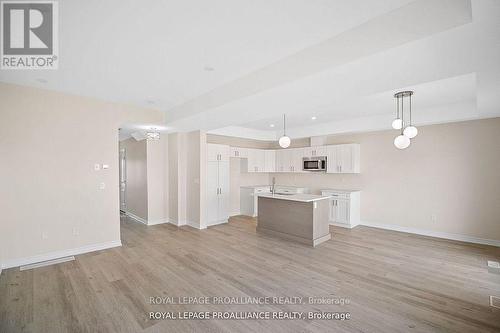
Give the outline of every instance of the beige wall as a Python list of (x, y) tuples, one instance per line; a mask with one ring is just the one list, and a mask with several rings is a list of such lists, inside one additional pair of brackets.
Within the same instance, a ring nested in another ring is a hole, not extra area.
[(204, 219), (205, 213), (204, 201), (206, 193), (206, 186), (204, 180), (206, 176), (206, 136), (204, 132), (198, 131), (194, 131), (186, 134), (187, 138), (186, 147), (186, 155), (187, 159), (186, 166), (186, 219), (189, 224), (201, 228), (205, 228), (206, 227)]
[[(360, 134), (332, 136), (328, 137), (328, 144), (353, 143), (361, 143), (361, 174), (277, 174), (277, 184), (306, 186), (317, 192), (322, 188), (352, 188), (361, 189), (361, 219), (368, 222), (490, 239), (500, 240), (500, 118), (489, 119), (420, 127), (419, 134), (408, 149), (401, 151), (396, 149), (392, 143), (397, 131), (385, 131)], [(436, 218), (433, 223), (433, 214)]]
[(154, 224), (167, 222), (168, 218), (168, 149), (168, 142), (167, 135), (162, 134), (159, 140), (146, 141), (147, 149), (147, 190), (148, 224)]
[(137, 141), (132, 138), (119, 142), (120, 149), (125, 149), (126, 163), (126, 178), (127, 182), (126, 191), (126, 211), (147, 221), (148, 219), (148, 174), (147, 151), (147, 140)]
[(179, 184), (178, 177), (178, 133), (168, 135), (168, 198), (168, 214), (170, 222), (177, 224), (178, 220), (178, 190)]
[[(119, 205), (118, 140), (118, 128), (126, 122), (154, 123), (163, 121), (163, 114), (158, 111), (144, 109), (44, 90), (0, 83), (0, 181), (0, 207), (2, 214), (0, 225), (0, 242), (3, 252), (2, 264), (8, 265), (36, 255), (112, 242), (120, 241)], [(94, 171), (94, 163), (107, 164), (111, 167), (107, 170)], [(98, 189), (101, 182), (107, 184), (104, 190)]]

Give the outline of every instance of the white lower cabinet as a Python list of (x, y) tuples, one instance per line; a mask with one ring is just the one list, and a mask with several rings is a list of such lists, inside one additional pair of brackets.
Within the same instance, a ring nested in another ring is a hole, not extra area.
[[(240, 189), (240, 214), (255, 217), (258, 215), (258, 195), (265, 193), (271, 193), (272, 186), (242, 186)], [(275, 193), (295, 194), (302, 193), (307, 193), (309, 189), (299, 187), (289, 186), (275, 185)]]
[(352, 228), (356, 226), (360, 223), (360, 191), (332, 190), (321, 190), (322, 195), (326, 195), (331, 197), (330, 201), (329, 222), (334, 225), (348, 228)]
[[(207, 160), (207, 178), (206, 185), (207, 183), (206, 212), (206, 221), (208, 226), (227, 222), (229, 217), (229, 189), (230, 191), (229, 183), (230, 179), (229, 162), (230, 161), (226, 160), (226, 156), (221, 156), (219, 160), (214, 161)], [(227, 158), (229, 158), (229, 148), (227, 151)]]
[(258, 195), (264, 193), (271, 193), (270, 186), (264, 186), (262, 187), (241, 187), (240, 192), (240, 214), (243, 215), (255, 217), (258, 215)]

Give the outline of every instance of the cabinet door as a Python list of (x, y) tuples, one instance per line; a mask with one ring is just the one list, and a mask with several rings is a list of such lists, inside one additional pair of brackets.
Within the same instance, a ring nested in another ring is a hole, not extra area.
[(256, 155), (256, 172), (265, 172), (265, 150), (259, 149), (257, 149), (255, 153)]
[(207, 144), (207, 160), (210, 161), (218, 161), (219, 157), (219, 145), (213, 144)]
[(214, 144), (207, 144), (207, 160), (210, 161), (229, 161), (230, 155), (230, 147), (226, 145)]
[(218, 145), (219, 156), (219, 160), (229, 162), (230, 158), (230, 147), (227, 145)]
[(340, 156), (339, 149), (337, 145), (327, 146), (327, 155), (326, 153), (327, 159), (327, 173), (338, 173), (340, 172), (339, 161)]
[(247, 162), (248, 170), (246, 170), (250, 173), (257, 172), (257, 163), (258, 165), (257, 158), (258, 158), (257, 154), (256, 149), (247, 149), (248, 160)]
[(290, 161), (291, 171), (294, 172), (303, 172), (303, 165), (304, 149), (302, 148), (291, 149), (291, 155)]
[(229, 217), (229, 211), (230, 199), (229, 195), (230, 187), (230, 179), (229, 162), (222, 161), (218, 163), (218, 185), (219, 189), (218, 202), (218, 214), (217, 221), (227, 220)]
[(241, 158), (247, 158), (247, 148), (235, 147), (230, 147), (230, 157)]
[(277, 150), (276, 153), (276, 171), (279, 172), (289, 172), (289, 165), (288, 150)]
[(314, 156), (313, 152), (314, 148), (312, 147), (307, 147), (303, 148), (304, 157), (312, 157)]
[(265, 153), (265, 164), (264, 168), (265, 172), (275, 172), (276, 166), (276, 152), (273, 150), (266, 150)]
[(336, 201), (336, 222), (339, 223), (348, 224), (349, 222), (349, 200), (335, 199)]
[(327, 154), (327, 147), (325, 146), (316, 146), (311, 148), (313, 148), (313, 156), (326, 156)]
[(210, 161), (212, 162), (208, 162), (207, 169), (207, 183), (206, 181), (207, 189), (207, 197), (206, 216), (207, 222), (213, 222), (218, 220), (219, 200), (219, 194), (218, 175), (218, 166), (219, 162), (215, 161)]

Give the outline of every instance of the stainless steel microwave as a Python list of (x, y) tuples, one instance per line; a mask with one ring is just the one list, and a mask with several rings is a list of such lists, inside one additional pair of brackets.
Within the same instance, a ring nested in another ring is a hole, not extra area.
[(326, 171), (327, 167), (327, 157), (325, 156), (317, 156), (315, 157), (304, 157), (303, 160), (303, 170), (306, 171)]

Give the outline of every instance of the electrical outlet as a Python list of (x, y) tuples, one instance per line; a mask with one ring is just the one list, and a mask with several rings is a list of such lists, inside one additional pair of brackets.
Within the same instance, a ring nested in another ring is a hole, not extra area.
[(500, 269), (500, 262), (492, 261), (488, 261), (487, 264), (488, 262), (488, 267), (493, 268), (495, 268)]
[(431, 220), (434, 224), (437, 220), (437, 218), (436, 214), (432, 214), (431, 216)]
[(103, 182), (99, 184), (99, 188), (100, 190), (104, 190), (106, 186), (105, 183), (104, 184)]
[(74, 227), (73, 230), (73, 234), (74, 236), (78, 236), (79, 235), (79, 231), (77, 227)]
[(41, 238), (44, 239), (48, 239), (48, 233), (44, 231), (43, 233), (42, 231)]

